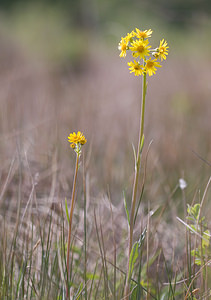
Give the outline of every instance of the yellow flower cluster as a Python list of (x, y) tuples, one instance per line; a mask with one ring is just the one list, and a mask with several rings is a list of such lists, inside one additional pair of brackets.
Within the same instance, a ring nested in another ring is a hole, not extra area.
[[(156, 68), (161, 67), (161, 66), (158, 60), (160, 59), (161, 61), (165, 60), (168, 53), (168, 44), (163, 38), (160, 42), (159, 47), (152, 49), (149, 43), (148, 38), (150, 38), (152, 34), (152, 29), (142, 31), (136, 28), (136, 30), (129, 33), (124, 37), (122, 37), (119, 43), (118, 49), (121, 51), (119, 56), (125, 58), (128, 51), (132, 51), (132, 56), (140, 59), (140, 60), (132, 62), (132, 61), (128, 63), (130, 73), (134, 72), (135, 76), (144, 75), (142, 74), (147, 74), (151, 76), (156, 73)], [(143, 61), (143, 63), (140, 62), (141, 58)]]
[(70, 143), (70, 147), (74, 149), (77, 154), (80, 154), (81, 150), (81, 146), (85, 144), (87, 141), (85, 137), (82, 132), (78, 131), (77, 134), (74, 132), (69, 134), (71, 135), (68, 136), (68, 140)]

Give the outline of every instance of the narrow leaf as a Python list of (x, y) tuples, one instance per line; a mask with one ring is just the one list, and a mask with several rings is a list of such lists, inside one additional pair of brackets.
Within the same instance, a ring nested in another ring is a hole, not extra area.
[(135, 164), (135, 171), (137, 167), (136, 153), (135, 147), (133, 143), (132, 145), (133, 151)]
[(129, 211), (127, 205), (125, 193), (123, 190), (124, 203), (125, 211), (126, 211), (127, 219), (129, 227), (130, 227), (130, 222)]
[(80, 286), (79, 286), (77, 291), (73, 298), (73, 300), (78, 300), (81, 295), (81, 294), (83, 290), (83, 285), (81, 282)]
[(142, 152), (144, 144), (144, 138), (145, 140), (144, 135), (144, 133), (141, 140), (140, 155)]
[(66, 216), (69, 224), (69, 215), (67, 203), (67, 199), (65, 197), (65, 208)]
[(128, 272), (129, 279), (132, 275), (132, 273), (134, 269), (135, 263), (137, 259), (139, 254), (138, 251), (138, 246), (139, 246), (138, 242), (135, 242), (133, 246), (130, 254), (129, 265), (129, 274)]

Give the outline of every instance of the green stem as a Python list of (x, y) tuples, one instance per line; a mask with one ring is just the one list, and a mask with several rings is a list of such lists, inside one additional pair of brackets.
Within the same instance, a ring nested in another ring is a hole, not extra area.
[[(87, 300), (87, 237), (86, 220), (86, 212), (87, 214), (86, 207), (86, 202), (87, 204), (86, 197), (86, 184), (85, 167), (83, 163), (83, 180), (84, 198), (84, 282), (85, 290), (84, 297), (85, 295), (85, 300)], [(83, 161), (84, 163), (84, 158)]]
[(132, 200), (132, 206), (130, 216), (130, 223), (129, 242), (129, 255), (130, 255), (132, 247), (133, 239), (134, 219), (136, 203), (137, 196), (137, 192), (139, 176), (140, 167), (141, 159), (141, 155), (140, 150), (141, 152), (141, 146), (144, 134), (144, 126), (145, 108), (146, 88), (146, 74), (143, 75), (142, 100), (142, 107), (141, 112), (140, 127), (139, 142), (138, 146), (136, 164), (135, 173), (133, 189)]
[[(132, 248), (133, 240), (134, 220), (136, 204), (137, 194), (138, 183), (140, 170), (142, 143), (144, 136), (144, 127), (145, 107), (146, 91), (147, 87), (146, 82), (146, 73), (144, 73), (143, 76), (143, 80), (142, 85), (143, 83), (142, 90), (142, 103), (141, 112), (140, 123), (139, 140), (137, 154), (135, 171), (133, 188), (132, 199), (132, 205), (130, 215), (130, 223), (129, 234), (128, 255), (128, 272), (129, 270), (129, 265), (130, 255)], [(130, 298), (127, 296), (129, 293), (129, 285), (130, 279), (128, 275), (127, 278), (125, 292), (126, 300)]]
[(66, 296), (67, 300), (69, 296), (69, 276), (70, 272), (69, 268), (70, 252), (71, 233), (72, 229), (72, 223), (73, 213), (75, 201), (75, 192), (78, 169), (79, 159), (79, 154), (77, 154), (76, 158), (75, 171), (73, 184), (72, 195), (71, 206), (69, 218), (69, 227), (68, 236), (67, 253), (67, 275), (66, 292)]

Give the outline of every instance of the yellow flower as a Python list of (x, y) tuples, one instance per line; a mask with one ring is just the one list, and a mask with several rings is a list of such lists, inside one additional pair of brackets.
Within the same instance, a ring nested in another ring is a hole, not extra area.
[(82, 133), (80, 139), (79, 143), (82, 145), (84, 145), (87, 141), (84, 135)]
[[(169, 47), (167, 41), (163, 39), (160, 42), (159, 47), (152, 49), (148, 39), (150, 38), (153, 32), (151, 29), (146, 30), (142, 31), (137, 28), (129, 33), (124, 37), (122, 37), (118, 47), (121, 52), (119, 57), (126, 57), (126, 53), (129, 49), (132, 53), (132, 56), (140, 60), (140, 62), (135, 61), (128, 63), (130, 73), (134, 72), (136, 77), (145, 74), (151, 76), (156, 73), (157, 68), (161, 66), (157, 59), (161, 61), (165, 60), (168, 53), (168, 49)], [(141, 63), (141, 59), (143, 59), (143, 66)]]
[(143, 73), (143, 68), (142, 70), (143, 66), (141, 65), (140, 64), (140, 63), (134, 60), (134, 64), (133, 62), (129, 62), (128, 65), (130, 68), (129, 67), (130, 73), (134, 72), (136, 77), (137, 76), (144, 74)]
[(153, 31), (150, 29), (142, 31), (137, 28), (136, 29), (136, 34), (135, 32), (136, 37), (142, 39), (142, 40), (147, 38), (151, 37), (151, 35)]
[(121, 52), (119, 56), (122, 57), (124, 57), (125, 59), (126, 55), (126, 50), (128, 50), (128, 45), (129, 41), (128, 38), (125, 37), (125, 38), (122, 37), (120, 42), (118, 46), (118, 48)]
[(149, 40), (142, 41), (144, 40), (137, 40), (133, 42), (132, 43), (130, 48), (129, 48), (132, 52), (133, 50), (133, 56), (136, 57), (144, 58), (145, 56), (149, 55), (149, 50), (147, 50), (151, 47), (149, 46), (147, 46), (149, 42), (147, 41)]
[(125, 39), (128, 43), (133, 41), (133, 36), (134, 38), (135, 34), (133, 30), (132, 32), (127, 34), (125, 38)]
[(74, 132), (69, 134), (71, 135), (68, 136), (68, 140), (71, 144), (70, 146), (74, 149), (76, 145), (81, 144), (79, 145), (84, 145), (87, 141), (85, 137), (82, 132), (78, 131), (77, 134)]
[(161, 67), (161, 65), (159, 64), (160, 63), (155, 60), (157, 59), (152, 60), (151, 57), (147, 60), (146, 59), (146, 64), (144, 68), (144, 72), (148, 74), (150, 75), (148, 76), (151, 76), (156, 73), (156, 69), (157, 67)]
[(169, 47), (167, 43), (163, 38), (160, 42), (160, 44), (158, 48), (155, 50), (158, 51), (154, 53), (154, 55), (156, 58), (160, 58), (162, 60), (160, 61), (165, 60), (166, 60), (166, 56), (168, 55), (168, 49)]

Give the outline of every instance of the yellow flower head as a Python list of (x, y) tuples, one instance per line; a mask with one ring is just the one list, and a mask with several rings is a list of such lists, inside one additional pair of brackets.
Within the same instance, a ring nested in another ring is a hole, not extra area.
[(161, 65), (159, 64), (160, 63), (155, 60), (157, 59), (152, 60), (151, 57), (147, 60), (146, 59), (144, 70), (145, 73), (149, 74), (149, 76), (151, 76), (156, 73), (156, 69), (157, 67), (161, 67)]
[(142, 69), (143, 67), (144, 66), (140, 65), (140, 63), (134, 60), (134, 62), (129, 62), (128, 64), (130, 72), (130, 73), (134, 72), (135, 74), (135, 76), (139, 76), (143, 74), (143, 69)]
[(153, 31), (150, 29), (142, 31), (137, 28), (136, 29), (136, 34), (135, 32), (136, 37), (143, 40), (148, 38), (152, 36), (151, 35)]
[(144, 58), (145, 56), (149, 55), (149, 48), (152, 46), (147, 46), (149, 42), (147, 41), (149, 40), (142, 41), (144, 40), (137, 40), (133, 42), (132, 43), (130, 48), (129, 48), (132, 52), (133, 50), (133, 56), (136, 57)]
[(162, 60), (160, 61), (165, 60), (166, 60), (166, 56), (168, 55), (168, 49), (169, 47), (167, 43), (163, 38), (160, 42), (160, 44), (158, 48), (155, 50), (158, 51), (154, 53), (155, 58), (159, 58)]
[(128, 38), (125, 37), (125, 38), (122, 37), (120, 42), (118, 46), (118, 48), (121, 52), (119, 56), (122, 57), (124, 57), (125, 59), (126, 55), (126, 50), (128, 50), (128, 45), (129, 41)]
[(133, 36), (134, 38), (135, 34), (133, 30), (132, 32), (127, 34), (125, 38), (125, 39), (128, 43), (133, 41)]
[(71, 144), (70, 146), (74, 149), (76, 145), (81, 144), (79, 145), (84, 145), (87, 141), (85, 137), (82, 132), (78, 131), (77, 134), (74, 132), (69, 134), (71, 135), (68, 136), (68, 140)]
[[(137, 27), (136, 29), (127, 34), (125, 37), (122, 37), (118, 47), (121, 52), (119, 56), (126, 58), (126, 53), (131, 51), (132, 57), (139, 59), (139, 63), (135, 60), (128, 63), (130, 73), (134, 72), (135, 76), (139, 76), (145, 74), (151, 76), (156, 73), (156, 68), (161, 67), (160, 63), (157, 61), (158, 59), (161, 61), (165, 60), (168, 53), (168, 49), (169, 47), (167, 43), (164, 39), (160, 40), (159, 47), (153, 49), (149, 43), (149, 39), (151, 36), (153, 31), (150, 29), (141, 31)], [(142, 61), (140, 61), (143, 60), (143, 64)]]

